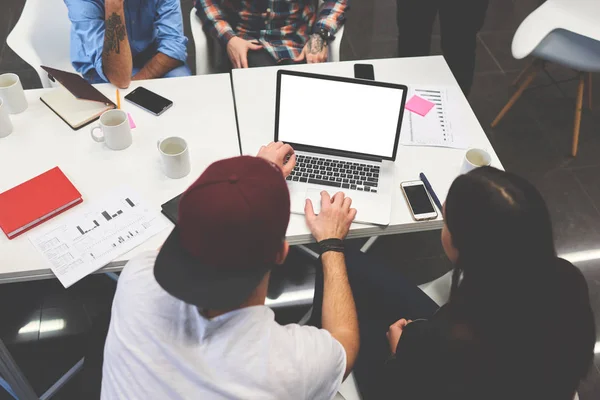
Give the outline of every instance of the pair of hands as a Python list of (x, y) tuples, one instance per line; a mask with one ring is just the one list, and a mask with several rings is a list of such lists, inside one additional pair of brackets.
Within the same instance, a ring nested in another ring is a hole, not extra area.
[[(319, 214), (315, 216), (313, 205), (310, 199), (306, 199), (305, 210), (305, 215), (307, 224), (316, 241), (320, 241), (331, 238), (344, 239), (348, 233), (350, 226), (356, 215), (356, 209), (351, 208), (352, 200), (341, 192), (336, 193), (332, 198), (326, 191), (321, 191), (321, 210)], [(296, 163), (296, 156), (291, 146), (280, 142), (273, 142), (266, 146), (262, 146), (257, 156), (265, 159), (277, 165), (283, 171), (283, 176), (286, 177), (291, 173)]]
[[(233, 37), (227, 44), (227, 54), (234, 68), (248, 68), (248, 52), (262, 49), (264, 47), (255, 40), (248, 41), (238, 37)], [(293, 60), (299, 62), (306, 59), (307, 63), (321, 63), (327, 61), (328, 53), (327, 43), (317, 34), (313, 34), (309, 38), (300, 55)]]

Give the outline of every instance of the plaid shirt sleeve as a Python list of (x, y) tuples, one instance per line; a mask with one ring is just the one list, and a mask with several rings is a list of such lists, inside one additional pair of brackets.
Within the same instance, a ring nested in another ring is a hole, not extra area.
[(350, 0), (325, 0), (313, 29), (314, 33), (323, 29), (333, 34), (342, 26), (345, 20), (345, 11), (349, 10), (348, 1)]
[(220, 0), (197, 0), (196, 3), (197, 14), (201, 21), (205, 32), (216, 38), (221, 42), (223, 46), (226, 46), (230, 39), (236, 35), (231, 26), (226, 20), (223, 12), (218, 2)]

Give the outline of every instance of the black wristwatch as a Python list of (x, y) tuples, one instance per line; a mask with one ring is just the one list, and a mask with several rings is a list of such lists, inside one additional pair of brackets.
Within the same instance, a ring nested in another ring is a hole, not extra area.
[(324, 42), (328, 44), (334, 40), (335, 38), (335, 36), (330, 32), (323, 28), (322, 28), (318, 31), (314, 33), (317, 34), (322, 38)]

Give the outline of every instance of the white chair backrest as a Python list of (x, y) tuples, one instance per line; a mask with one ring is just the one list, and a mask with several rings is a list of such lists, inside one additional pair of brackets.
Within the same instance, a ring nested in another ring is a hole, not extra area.
[(523, 58), (530, 54), (543, 39), (551, 32), (557, 29), (563, 29), (595, 40), (600, 41), (600, 24), (598, 20), (600, 13), (600, 0), (548, 0), (527, 17), (519, 27), (514, 37), (512, 46), (513, 56), (518, 59)]
[(25, 61), (37, 71), (44, 87), (52, 87), (47, 75), (39, 66), (46, 65), (51, 67), (68, 71), (74, 71), (70, 61), (70, 23), (67, 8), (63, 0), (27, 0), (20, 18), (7, 39), (8, 45)]

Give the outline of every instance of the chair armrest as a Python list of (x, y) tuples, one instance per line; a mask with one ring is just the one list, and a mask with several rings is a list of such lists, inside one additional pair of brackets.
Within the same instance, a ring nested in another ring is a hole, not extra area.
[(210, 47), (214, 47), (213, 39), (211, 38), (204, 32), (200, 18), (196, 15), (196, 8), (192, 8), (190, 15), (190, 24), (195, 47), (196, 69), (196, 75), (201, 75), (214, 73), (218, 72), (214, 66), (217, 60), (213, 60), (216, 52)]
[(329, 49), (328, 60), (332, 62), (337, 62), (341, 61), (341, 44), (345, 28), (343, 24), (339, 29), (335, 35), (335, 39), (329, 44)]

